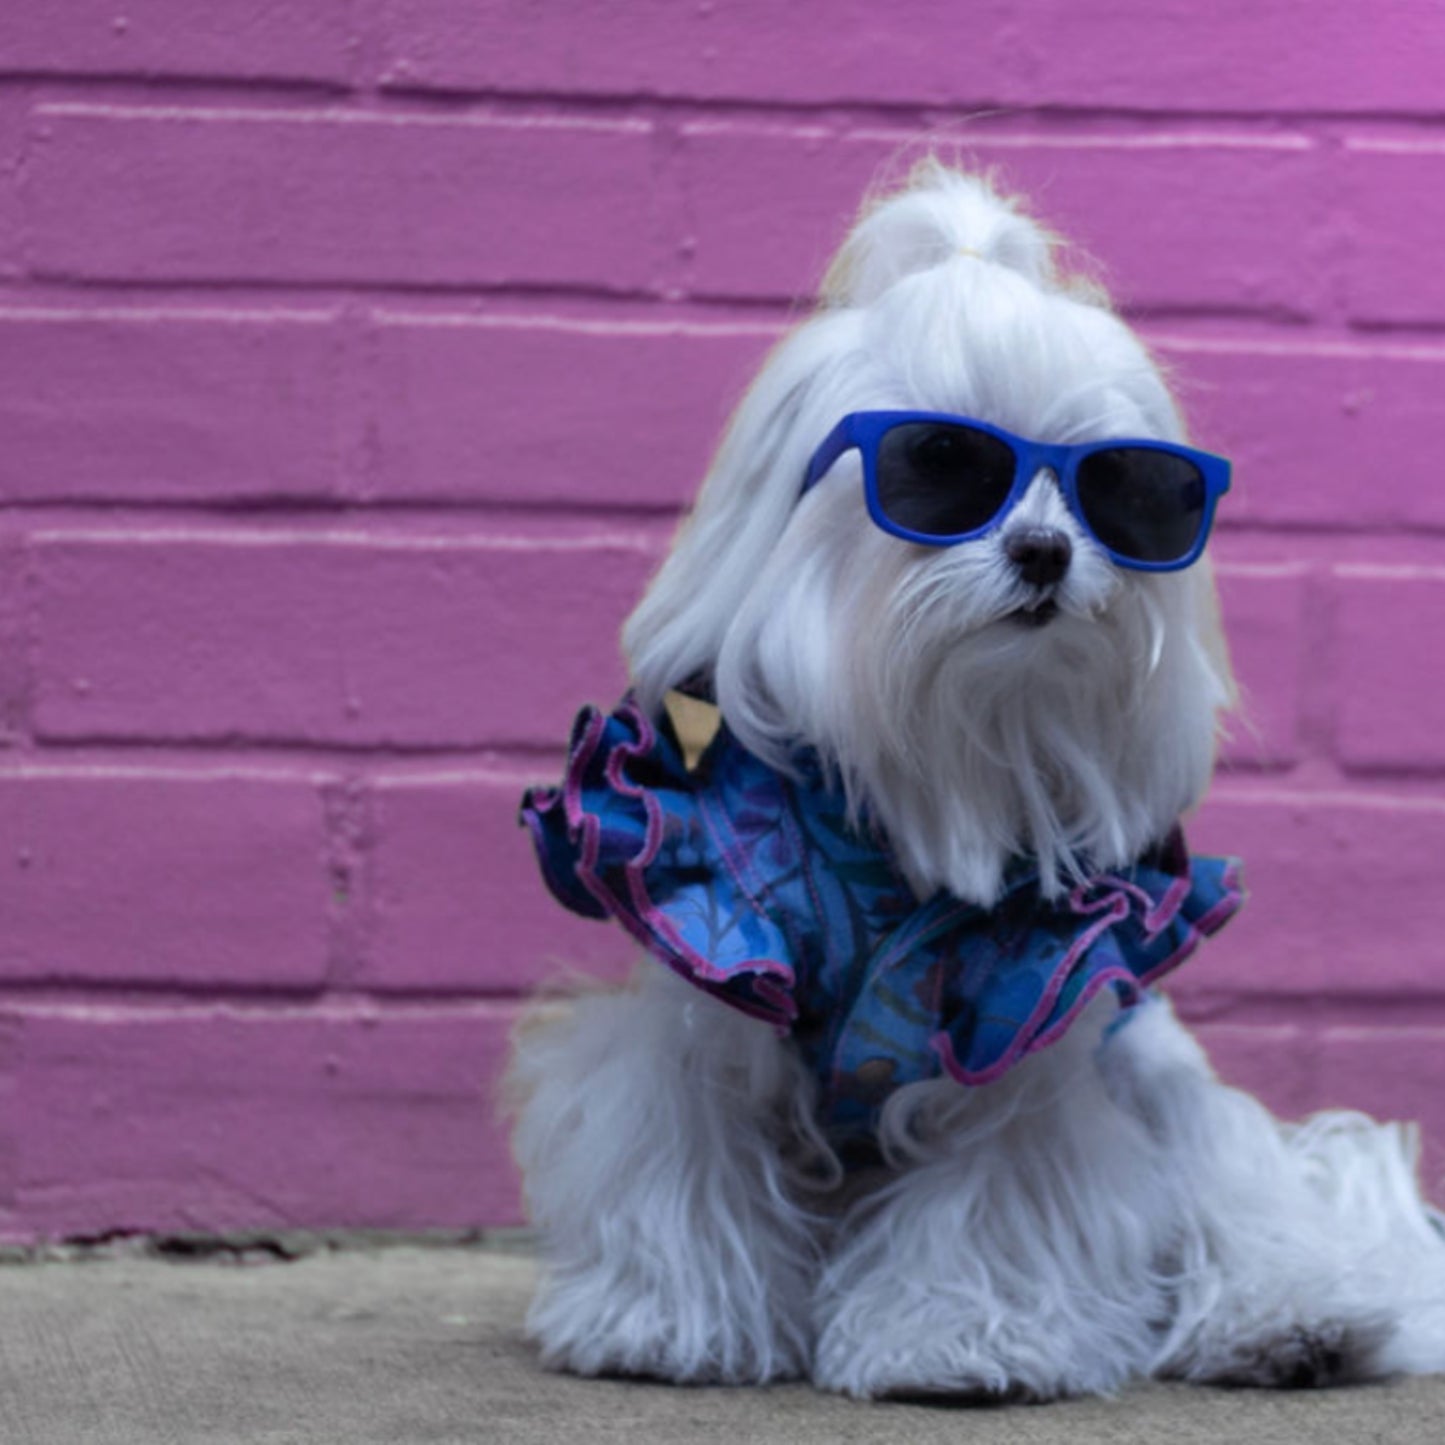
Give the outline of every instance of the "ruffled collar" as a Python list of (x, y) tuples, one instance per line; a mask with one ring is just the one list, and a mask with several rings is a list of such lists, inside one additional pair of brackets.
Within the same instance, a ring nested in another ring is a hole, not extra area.
[(588, 708), (576, 720), (562, 786), (528, 791), (520, 815), (532, 831), (544, 877), (558, 901), (584, 916), (615, 919), (661, 961), (711, 994), (792, 1034), (820, 1082), (826, 1118), (836, 1136), (868, 1132), (884, 1099), (898, 1086), (945, 1072), (964, 1085), (984, 1084), (1061, 1036), (1092, 998), (1106, 987), (1127, 1007), (1227, 920), (1242, 902), (1237, 863), (1189, 856), (1178, 828), (1127, 869), (1098, 873), (1060, 899), (1044, 899), (1029, 859), (1010, 868), (1003, 897), (987, 910), (941, 892), (919, 903), (878, 830), (852, 825), (841, 793), (806, 759), (798, 779), (771, 769), (722, 728), (692, 772), (665, 717), (655, 725), (627, 700), (610, 716)]

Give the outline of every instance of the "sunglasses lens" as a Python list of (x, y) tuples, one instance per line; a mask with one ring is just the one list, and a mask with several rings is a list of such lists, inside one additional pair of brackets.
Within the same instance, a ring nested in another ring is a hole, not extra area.
[(1117, 447), (1091, 452), (1080, 462), (1076, 480), (1079, 504), (1087, 523), (1101, 543), (1122, 557), (1145, 563), (1170, 563), (1189, 555), (1199, 540), (1205, 523), (1206, 489), (1203, 475), (1193, 461), (1164, 451), (1146, 448)]
[(1013, 482), (1016, 461), (1012, 449), (1002, 440), (969, 426), (951, 423), (911, 422), (894, 426), (882, 436), (877, 449), (877, 498), (883, 514), (896, 525), (927, 537), (948, 538), (979, 530), (996, 517), (1006, 501)]

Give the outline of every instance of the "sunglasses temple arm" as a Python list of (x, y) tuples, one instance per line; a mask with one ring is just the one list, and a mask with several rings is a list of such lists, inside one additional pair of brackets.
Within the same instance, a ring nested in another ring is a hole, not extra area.
[(845, 451), (857, 444), (854, 438), (850, 416), (845, 416), (832, 430), (816, 450), (810, 462), (803, 482), (802, 493), (805, 493), (827, 473)]

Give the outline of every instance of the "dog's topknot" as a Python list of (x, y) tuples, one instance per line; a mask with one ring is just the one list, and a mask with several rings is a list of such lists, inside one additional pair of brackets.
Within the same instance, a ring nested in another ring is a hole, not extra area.
[(870, 202), (826, 274), (822, 290), (825, 305), (833, 307), (866, 306), (903, 278), (964, 256), (992, 262), (1022, 274), (1043, 290), (1060, 286), (1053, 259), (1056, 238), (1024, 212), (1020, 203), (992, 188), (988, 181), (953, 170), (933, 157), (917, 164), (903, 188)]

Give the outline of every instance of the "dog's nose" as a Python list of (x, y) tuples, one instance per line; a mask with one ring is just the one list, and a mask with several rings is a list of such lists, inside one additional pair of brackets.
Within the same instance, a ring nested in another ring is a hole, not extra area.
[(1025, 527), (1014, 532), (1005, 539), (1005, 554), (1017, 568), (1023, 580), (1034, 586), (1042, 587), (1059, 582), (1067, 572), (1073, 550), (1068, 536), (1057, 528)]

